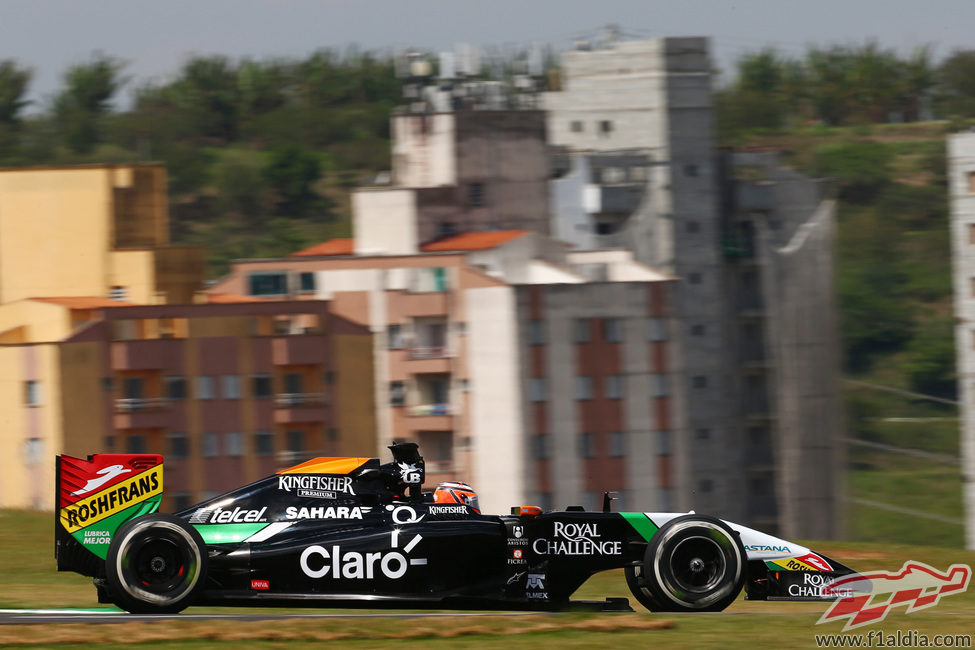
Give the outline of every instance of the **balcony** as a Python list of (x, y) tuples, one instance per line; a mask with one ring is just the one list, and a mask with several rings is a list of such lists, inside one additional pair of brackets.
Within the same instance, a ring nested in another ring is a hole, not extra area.
[(159, 397), (157, 398), (120, 398), (115, 400), (115, 413), (113, 417), (113, 424), (116, 429), (151, 428), (162, 428), (168, 425), (171, 413), (171, 400)]
[(431, 403), (414, 405), (407, 407), (406, 411), (409, 417), (409, 428), (414, 431), (424, 430), (439, 431), (453, 430), (452, 418), (453, 410), (449, 403)]
[(274, 419), (276, 423), (322, 422), (327, 421), (327, 409), (328, 399), (324, 393), (282, 393), (275, 396), (275, 408)]
[(446, 346), (440, 345), (437, 346), (413, 347), (409, 348), (409, 359), (431, 359), (442, 358), (448, 356)]

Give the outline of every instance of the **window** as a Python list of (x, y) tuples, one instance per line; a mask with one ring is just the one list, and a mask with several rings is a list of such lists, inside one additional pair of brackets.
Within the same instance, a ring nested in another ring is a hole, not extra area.
[(696, 431), (696, 438), (699, 440), (705, 440), (710, 438), (710, 429), (706, 428), (698, 428)]
[(25, 463), (29, 466), (35, 466), (41, 464), (45, 456), (44, 451), (44, 443), (42, 439), (37, 437), (31, 437), (24, 441), (23, 456)]
[(204, 433), (202, 442), (203, 444), (202, 453), (203, 457), (216, 457), (219, 453), (219, 439), (217, 433)]
[(973, 278), (970, 278), (970, 283), (971, 297), (975, 298), (975, 277), (971, 277)]
[(287, 432), (286, 436), (287, 442), (287, 450), (293, 452), (299, 452), (303, 451), (303, 442), (304, 432), (300, 430), (292, 430)]
[(215, 398), (215, 393), (214, 376), (198, 376), (196, 380), (196, 398), (200, 400), (209, 400)]
[(256, 398), (267, 398), (271, 396), (272, 392), (272, 384), (270, 375), (264, 374), (257, 374), (252, 376), (253, 384), (253, 396)]
[(107, 451), (112, 452), (115, 450), (115, 437), (111, 435), (104, 436), (104, 446)]
[(613, 131), (613, 125), (611, 121), (607, 120), (601, 120), (599, 123), (599, 131), (601, 135), (607, 135)]
[(311, 293), (315, 292), (316, 288), (315, 274), (312, 272), (301, 272), (299, 276), (299, 283), (300, 291), (304, 293)]
[(126, 439), (126, 453), (137, 454), (146, 453), (146, 447), (145, 436), (136, 434), (138, 435), (129, 435)]
[(387, 344), (389, 349), (401, 349), (405, 347), (402, 330), (402, 326), (398, 324), (390, 324), (387, 329)]
[(549, 446), (549, 438), (548, 434), (537, 434), (532, 439), (534, 459), (541, 460), (548, 459), (550, 455)]
[(652, 342), (666, 341), (666, 326), (664, 320), (659, 318), (651, 318), (648, 322), (648, 340)]
[(968, 228), (969, 242), (970, 245), (975, 245), (975, 223), (971, 224), (968, 224)]
[(323, 380), (324, 384), (329, 385), (334, 384), (335, 376), (333, 371), (326, 371), (323, 376)]
[(28, 380), (24, 382), (25, 390), (25, 404), (28, 406), (37, 406), (41, 405), (41, 387), (39, 381), (35, 380)]
[(102, 389), (106, 391), (111, 391), (114, 387), (114, 383), (113, 378), (109, 377), (102, 378)]
[(175, 459), (188, 457), (188, 440), (186, 434), (182, 433), (174, 433), (166, 436), (167, 440), (167, 457)]
[(587, 400), (592, 399), (592, 378), (588, 376), (576, 376), (576, 400)]
[(127, 292), (126, 287), (117, 285), (111, 287), (109, 294), (109, 299), (115, 301), (125, 301), (127, 297)]
[(713, 487), (713, 482), (709, 479), (704, 479), (699, 482), (699, 489), (701, 492), (708, 493), (712, 491)]
[(688, 275), (688, 279), (691, 284), (701, 284), (701, 273), (693, 272)]
[(655, 397), (662, 397), (668, 395), (667, 377), (665, 374), (657, 373), (651, 374), (651, 385), (652, 395)]
[(975, 194), (975, 171), (967, 172), (968, 189), (968, 193)]
[(657, 451), (658, 455), (671, 455), (671, 435), (670, 431), (662, 430), (657, 432), (657, 440), (658, 446)]
[(692, 379), (692, 386), (695, 388), (703, 388), (707, 387), (708, 382), (706, 376), (694, 376)]
[(698, 176), (698, 166), (695, 164), (685, 164), (684, 167), (684, 172), (686, 176), (690, 177), (694, 177)]
[(439, 222), (437, 226), (437, 238), (443, 238), (452, 236), (457, 233), (456, 225), (452, 222)]
[(164, 378), (164, 389), (166, 398), (170, 400), (182, 400), (186, 398), (186, 382), (184, 377), (180, 376), (168, 376)]
[(574, 339), (576, 343), (587, 343), (591, 341), (590, 324), (589, 319), (583, 318), (579, 318), (574, 320), (574, 333), (575, 337)]
[(229, 432), (224, 435), (225, 452), (227, 456), (235, 457), (244, 456), (244, 443), (242, 434), (238, 432)]
[(273, 454), (274, 448), (273, 434), (269, 431), (264, 430), (255, 432), (255, 452), (257, 456), (269, 456)]
[(593, 458), (595, 455), (595, 447), (592, 433), (581, 433), (579, 439), (579, 453), (582, 458)]
[(686, 231), (691, 234), (697, 234), (700, 230), (700, 226), (699, 222), (695, 221), (688, 221), (686, 224)]
[(484, 184), (479, 182), (470, 183), (468, 187), (468, 202), (471, 207), (481, 207), (485, 205)]
[(611, 432), (609, 435), (609, 455), (612, 457), (621, 457), (625, 456), (625, 438), (623, 432)]
[(390, 406), (404, 406), (406, 399), (406, 392), (405, 383), (402, 381), (391, 381), (389, 386), (390, 394)]
[(703, 336), (706, 330), (705, 326), (700, 324), (691, 326), (691, 336)]
[(546, 392), (547, 394), (546, 380), (542, 377), (533, 377), (529, 379), (529, 400), (533, 402), (542, 402), (547, 399)]
[(283, 271), (278, 272), (261, 272), (251, 273), (248, 278), (249, 282), (249, 293), (253, 296), (278, 296), (287, 295), (287, 273)]
[(603, 320), (604, 337), (606, 342), (613, 343), (618, 343), (622, 341), (622, 324), (619, 318), (607, 318)]
[(140, 400), (143, 396), (143, 379), (140, 377), (125, 377), (123, 383), (123, 395), (125, 399), (132, 400)]
[(580, 133), (584, 131), (584, 125), (582, 121), (574, 120), (570, 122), (570, 131), (574, 133)]
[(222, 381), (222, 396), (226, 399), (240, 399), (240, 379), (238, 375), (223, 375), (221, 379)]
[(608, 399), (622, 399), (622, 377), (618, 375), (609, 375), (604, 378), (604, 397)]
[(303, 393), (303, 375), (299, 372), (289, 372), (285, 374), (285, 394), (299, 394)]
[(533, 320), (529, 322), (529, 343), (532, 345), (544, 345), (546, 341), (545, 336), (544, 322), (539, 320)]

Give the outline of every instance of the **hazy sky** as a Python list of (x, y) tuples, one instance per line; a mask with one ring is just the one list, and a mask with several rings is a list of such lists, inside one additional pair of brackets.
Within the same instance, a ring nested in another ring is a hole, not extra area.
[(862, 43), (870, 38), (904, 53), (921, 44), (931, 44), (939, 59), (957, 48), (975, 48), (975, 0), (713, 0), (154, 0), (0, 0), (0, 59), (12, 58), (35, 69), (31, 97), (41, 102), (54, 92), (67, 65), (88, 59), (95, 50), (126, 60), (126, 73), (134, 79), (125, 94), (138, 82), (172, 76), (188, 55), (221, 53), (234, 57), (304, 56), (317, 49), (357, 44), (366, 50), (405, 47), (449, 51), (457, 42), (485, 45), (548, 43), (561, 50), (570, 46), (574, 38), (592, 34), (608, 23), (617, 23), (627, 37), (704, 35), (712, 38), (712, 51), (717, 64), (726, 68), (742, 53), (770, 45), (798, 55), (810, 44)]

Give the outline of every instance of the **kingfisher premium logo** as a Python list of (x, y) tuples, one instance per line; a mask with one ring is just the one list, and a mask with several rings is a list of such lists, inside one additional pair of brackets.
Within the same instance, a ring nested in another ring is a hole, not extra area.
[(355, 496), (352, 486), (352, 478), (347, 476), (309, 475), (279, 475), (278, 489), (292, 492), (301, 497), (326, 498), (334, 499), (341, 493)]

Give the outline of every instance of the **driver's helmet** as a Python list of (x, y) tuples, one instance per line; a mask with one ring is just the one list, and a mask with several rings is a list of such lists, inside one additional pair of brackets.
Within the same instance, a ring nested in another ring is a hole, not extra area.
[(467, 505), (480, 515), (479, 502), (477, 494), (467, 483), (456, 481), (451, 482), (442, 482), (438, 484), (434, 493), (434, 503), (443, 504), (456, 504)]

